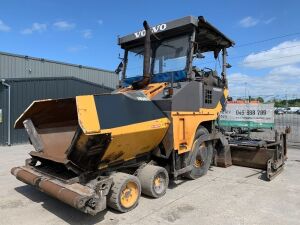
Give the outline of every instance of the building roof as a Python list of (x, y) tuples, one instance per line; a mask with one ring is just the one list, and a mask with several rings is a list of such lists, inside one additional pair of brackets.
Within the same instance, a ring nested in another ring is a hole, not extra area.
[(51, 77), (74, 77), (111, 88), (115, 89), (119, 82), (119, 76), (115, 72), (107, 70), (75, 64), (74, 64), (34, 57), (3, 52), (0, 52), (0, 79), (19, 78), (28, 78)]
[(94, 70), (102, 71), (107, 72), (114, 73), (114, 71), (107, 70), (94, 67), (81, 65), (82, 64), (76, 64), (65, 62), (53, 60), (42, 58), (35, 57), (26, 55), (17, 54), (5, 52), (0, 51), (0, 55), (4, 55), (9, 56), (16, 57), (24, 59), (27, 59), (44, 62), (48, 62), (57, 64), (70, 66), (75, 67), (84, 68)]

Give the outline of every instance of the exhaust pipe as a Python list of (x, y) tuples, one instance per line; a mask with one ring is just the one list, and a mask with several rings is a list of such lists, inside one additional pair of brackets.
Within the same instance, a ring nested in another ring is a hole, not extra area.
[(144, 53), (143, 70), (143, 77), (144, 79), (148, 79), (150, 82), (150, 68), (151, 50), (151, 31), (149, 26), (146, 20), (145, 22), (144, 20), (143, 25), (144, 26), (146, 33), (145, 38), (144, 49)]
[(144, 20), (143, 25), (146, 32), (144, 44), (144, 52), (143, 71), (143, 79), (139, 81), (132, 83), (133, 90), (134, 89), (141, 89), (148, 85), (150, 82), (150, 73), (151, 47), (151, 30), (146, 20), (145, 22)]

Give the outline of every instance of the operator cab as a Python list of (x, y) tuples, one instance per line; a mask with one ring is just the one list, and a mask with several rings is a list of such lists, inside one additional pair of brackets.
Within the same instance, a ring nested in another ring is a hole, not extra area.
[[(210, 84), (214, 86), (223, 87), (227, 85), (226, 76), (226, 69), (230, 66), (226, 61), (227, 52), (226, 49), (234, 45), (234, 42), (228, 38), (205, 20), (203, 17), (195, 17), (189, 16), (177, 20), (157, 25), (151, 28), (150, 72), (150, 83), (173, 82), (183, 82), (189, 80), (195, 80)], [(145, 49), (144, 43), (146, 34), (145, 29), (132, 34), (119, 38), (118, 43), (124, 51), (124, 56), (116, 72), (122, 72), (121, 82), (120, 86), (125, 87), (129, 86), (143, 78), (143, 65)], [(215, 70), (208, 68), (200, 68), (196, 66), (198, 59), (203, 59), (208, 53), (212, 54), (214, 59), (217, 60), (221, 51), (222, 55), (222, 73), (220, 78)]]

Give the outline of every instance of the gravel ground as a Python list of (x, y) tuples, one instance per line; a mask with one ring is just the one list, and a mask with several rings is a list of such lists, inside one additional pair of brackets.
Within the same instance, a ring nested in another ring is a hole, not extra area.
[(300, 149), (288, 148), (288, 160), (282, 173), (271, 182), (263, 181), (262, 176), (262, 171), (255, 169), (233, 166), (226, 168), (212, 167), (207, 175), (197, 180), (191, 181), (179, 181), (170, 185), (166, 195), (159, 199), (153, 199), (142, 197), (137, 208), (128, 213), (121, 214), (111, 210), (104, 211), (96, 216), (90, 216), (82, 213), (54, 199), (15, 179), (10, 173), (10, 168), (19, 165), (23, 165), (31, 146), (27, 145), (21, 145), (10, 147), (0, 147), (0, 184), (1, 188), (0, 197), (0, 225), (29, 224), (33, 225), (38, 224), (56, 225), (67, 224), (106, 224), (110, 225), (125, 224), (203, 224), (231, 224), (270, 224), (274, 225), (291, 224), (299, 224), (300, 218)]

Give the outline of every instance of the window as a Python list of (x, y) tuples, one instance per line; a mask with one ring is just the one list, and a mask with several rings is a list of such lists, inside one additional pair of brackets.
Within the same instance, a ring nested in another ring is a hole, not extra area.
[[(190, 36), (186, 35), (176, 37), (158, 41), (153, 41), (151, 44), (152, 51), (151, 64), (151, 74), (163, 73), (173, 71), (179, 71), (185, 69), (187, 59), (187, 55), (189, 46), (189, 37)], [(131, 77), (142, 76), (143, 74), (144, 46), (137, 46), (139, 47), (132, 48), (128, 50), (128, 63), (126, 71), (126, 77)]]

